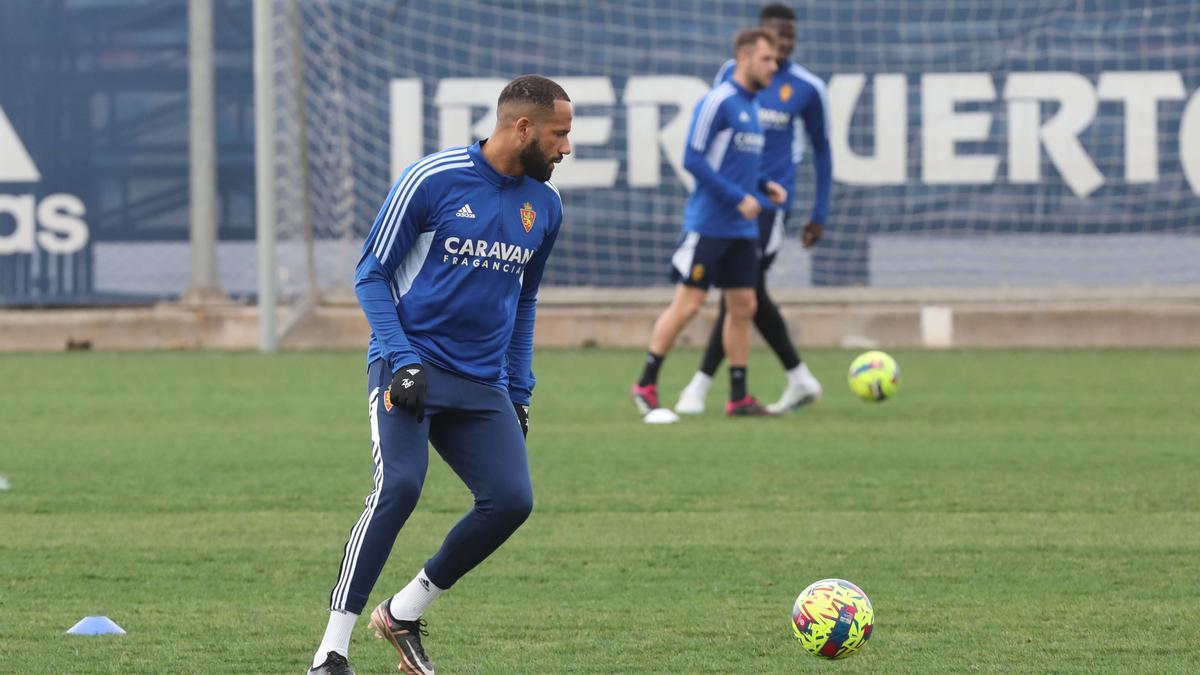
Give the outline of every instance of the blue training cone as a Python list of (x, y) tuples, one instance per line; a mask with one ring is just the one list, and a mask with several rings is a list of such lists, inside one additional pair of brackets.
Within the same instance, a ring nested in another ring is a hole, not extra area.
[(87, 616), (82, 619), (73, 626), (66, 632), (69, 634), (81, 635), (126, 634), (126, 631), (106, 616)]

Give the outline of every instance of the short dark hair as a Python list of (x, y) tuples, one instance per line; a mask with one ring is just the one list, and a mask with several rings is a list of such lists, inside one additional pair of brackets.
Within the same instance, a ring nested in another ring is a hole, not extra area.
[(747, 28), (737, 32), (734, 37), (734, 51), (735, 55), (745, 49), (753, 47), (760, 40), (765, 40), (772, 48), (776, 48), (777, 42), (775, 35), (771, 32), (762, 28)]
[(569, 97), (563, 88), (555, 82), (545, 77), (538, 75), (531, 74), (520, 76), (514, 79), (505, 86), (498, 98), (497, 106), (498, 110), (508, 104), (528, 104), (552, 112), (556, 100), (570, 101)]
[(774, 3), (761, 7), (759, 14), (759, 21), (761, 25), (771, 20), (775, 20), (796, 21), (796, 15), (793, 9), (786, 5), (781, 3)]

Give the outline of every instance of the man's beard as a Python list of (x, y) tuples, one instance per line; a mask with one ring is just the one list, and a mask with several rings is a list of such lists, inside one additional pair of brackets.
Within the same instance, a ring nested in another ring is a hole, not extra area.
[(531, 139), (529, 143), (522, 149), (519, 155), (519, 160), (525, 174), (541, 182), (546, 182), (550, 180), (553, 169), (553, 164), (541, 150), (537, 139)]
[(774, 73), (770, 74), (771, 75), (767, 75), (757, 83), (761, 85), (758, 90), (759, 91), (769, 88), (774, 78)]

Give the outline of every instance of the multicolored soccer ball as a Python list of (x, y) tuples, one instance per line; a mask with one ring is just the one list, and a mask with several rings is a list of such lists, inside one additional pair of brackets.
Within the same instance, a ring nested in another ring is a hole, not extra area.
[(858, 356), (849, 367), (848, 381), (850, 388), (855, 395), (866, 401), (882, 401), (895, 395), (899, 385), (899, 367), (895, 360), (884, 351), (869, 351)]
[(792, 627), (794, 635), (808, 652), (829, 659), (841, 659), (857, 652), (872, 635), (874, 620), (872, 605), (863, 591), (853, 583), (839, 579), (825, 579), (814, 583), (800, 593), (792, 609)]

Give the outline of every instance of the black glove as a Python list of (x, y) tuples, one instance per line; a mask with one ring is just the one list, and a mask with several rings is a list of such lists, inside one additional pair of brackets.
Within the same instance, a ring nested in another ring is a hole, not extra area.
[(513, 402), (514, 408), (522, 430), (523, 436), (527, 439), (529, 427), (529, 406), (520, 404)]
[(423, 367), (420, 363), (413, 363), (403, 366), (394, 373), (392, 381), (385, 394), (386, 398), (385, 403), (408, 409), (415, 413), (417, 422), (421, 423), (425, 417), (426, 383), (426, 378)]
[(801, 235), (801, 239), (803, 248), (810, 248), (816, 244), (820, 239), (823, 233), (823, 228), (822, 224), (814, 222), (809, 222), (804, 227)]

